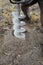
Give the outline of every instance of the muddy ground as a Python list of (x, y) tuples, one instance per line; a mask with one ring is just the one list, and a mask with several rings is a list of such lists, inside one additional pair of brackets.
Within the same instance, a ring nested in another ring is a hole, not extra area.
[[(24, 39), (19, 39), (14, 36), (13, 37), (12, 30), (13, 32), (12, 25), (13, 27), (12, 22), (12, 14), (11, 16), (12, 9), (15, 7), (11, 8), (12, 5), (11, 4), (7, 3), (6, 6), (3, 4), (3, 7), (1, 3), (0, 10), (0, 65), (43, 65), (43, 33), (40, 32), (40, 24), (39, 19), (37, 19), (38, 16), (40, 19), (40, 12), (39, 8), (37, 4), (31, 7), (30, 9), (31, 13), (29, 14), (32, 14), (33, 18), (32, 16), (31, 22), (32, 23), (28, 24), (25, 26), (23, 27), (25, 28), (27, 32), (25, 32), (26, 36), (26, 37), (25, 41)], [(9, 8), (8, 9), (8, 4), (9, 4)], [(0, 2), (2, 2), (1, 0)], [(37, 13), (37, 17), (36, 16)], [(35, 19), (34, 17), (35, 15)], [(36, 14), (33, 14), (34, 13)]]

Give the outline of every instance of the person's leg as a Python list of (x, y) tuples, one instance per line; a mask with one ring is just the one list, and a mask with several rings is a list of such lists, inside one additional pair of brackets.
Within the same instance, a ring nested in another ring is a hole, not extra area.
[(39, 3), (40, 11), (40, 18), (41, 26), (41, 30), (43, 33), (43, 0), (39, 0), (38, 3)]
[[(41, 23), (40, 32), (43, 33), (43, 0), (38, 0), (39, 5), (40, 9), (40, 21)], [(42, 42), (43, 38), (43, 36), (42, 34), (40, 38), (42, 38), (41, 41), (40, 46), (41, 44), (41, 55), (43, 58), (43, 40)]]
[(29, 14), (29, 6), (31, 6), (36, 3), (37, 3), (37, 0), (34, 0), (30, 3), (25, 3), (21, 4), (21, 8), (24, 14), (25, 16), (26, 14), (26, 18), (29, 19), (30, 17), (31, 16), (27, 14)]
[(43, 28), (43, 6), (41, 9), (40, 19), (41, 23), (41, 27)]
[(31, 18), (28, 16), (29, 11), (29, 7), (27, 6), (25, 5), (27, 4), (21, 4), (21, 8), (23, 12), (27, 19)]

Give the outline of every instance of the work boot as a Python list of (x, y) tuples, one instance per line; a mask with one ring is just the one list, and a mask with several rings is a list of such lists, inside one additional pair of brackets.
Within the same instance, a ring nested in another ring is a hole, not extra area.
[(23, 21), (27, 23), (30, 23), (31, 17), (26, 17), (22, 18), (18, 18), (21, 20), (19, 21)]

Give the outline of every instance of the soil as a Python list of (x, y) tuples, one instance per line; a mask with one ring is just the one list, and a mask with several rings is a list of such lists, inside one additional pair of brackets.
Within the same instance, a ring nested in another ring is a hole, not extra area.
[[(23, 39), (19, 39), (14, 36), (13, 37), (12, 31), (13, 33), (12, 24), (13, 26), (12, 22), (11, 9), (9, 10), (8, 6), (7, 4), (5, 8), (5, 6), (2, 7), (4, 8), (0, 7), (2, 8), (0, 11), (0, 16), (1, 14), (0, 19), (0, 65), (43, 65), (43, 33), (41, 33), (39, 27), (40, 29), (40, 22), (38, 21), (37, 23), (33, 21), (32, 23), (28, 24), (25, 26), (24, 27), (26, 30), (25, 34), (26, 36), (25, 40)], [(33, 8), (30, 8), (30, 11), (34, 12), (36, 14), (37, 13), (39, 17), (40, 12), (39, 9), (40, 8), (36, 5), (38, 4), (35, 5), (31, 7)], [(9, 5), (10, 7), (11, 5), (12, 4)], [(7, 10), (6, 7), (8, 8)]]
[(42, 53), (43, 53), (41, 44), (43, 43), (43, 34), (41, 33), (39, 32), (41, 31), (37, 31), (33, 29), (31, 29), (26, 26), (27, 31), (26, 34), (26, 39), (25, 40), (21, 39), (17, 39), (16, 37), (12, 35), (12, 31), (10, 28), (10, 30), (5, 32), (3, 36), (1, 33), (0, 38), (0, 65), (43, 65), (43, 58)]

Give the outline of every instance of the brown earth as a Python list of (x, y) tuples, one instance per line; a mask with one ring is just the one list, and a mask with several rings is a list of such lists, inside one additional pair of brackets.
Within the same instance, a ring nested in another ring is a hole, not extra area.
[[(26, 39), (25, 40), (21, 39), (18, 39), (14, 36), (12, 34), (13, 29), (12, 28), (12, 17), (11, 12), (14, 7), (12, 8), (11, 7), (13, 5), (9, 4), (9, 7), (8, 9), (8, 3), (7, 2), (6, 6), (6, 8), (4, 4), (2, 8), (1, 6), (0, 15), (0, 65), (43, 65), (43, 33), (41, 33), (39, 27), (40, 29), (40, 24), (39, 19), (36, 23), (36, 18), (37, 20), (36, 16), (34, 19), (34, 15), (33, 17), (34, 14), (32, 13), (35, 13), (35, 16), (37, 14), (38, 17), (40, 13), (39, 6), (38, 8), (37, 4), (31, 7), (30, 10), (31, 11), (30, 14), (33, 14), (32, 17), (33, 15), (32, 20), (33, 21), (29, 24), (28, 24), (24, 27), (27, 31), (26, 33), (25, 31), (26, 37)], [(2, 2), (1, 0), (0, 2)], [(11, 8), (10, 10), (9, 8), (10, 8)]]

